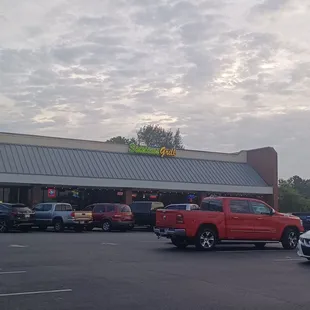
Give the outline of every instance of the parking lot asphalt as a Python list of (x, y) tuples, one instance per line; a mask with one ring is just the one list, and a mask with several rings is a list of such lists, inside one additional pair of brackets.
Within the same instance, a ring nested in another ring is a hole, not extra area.
[(296, 252), (283, 250), (277, 245), (269, 246), (264, 250), (256, 250), (251, 246), (234, 247), (228, 246), (222, 247), (213, 252), (198, 252), (193, 248), (178, 250), (166, 239), (158, 240), (152, 232), (106, 233), (97, 231), (81, 233), (68, 232), (62, 233), (47, 232), (13, 233), (0, 235), (0, 310), (56, 310), (131, 309), (142, 310), (174, 309), (178, 310), (187, 309), (224, 309), (282, 309), (310, 309), (309, 278), (310, 264), (296, 256)]

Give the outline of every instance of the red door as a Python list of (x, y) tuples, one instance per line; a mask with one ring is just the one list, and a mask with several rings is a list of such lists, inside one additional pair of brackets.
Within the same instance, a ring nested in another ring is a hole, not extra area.
[(93, 209), (93, 222), (94, 220), (95, 224), (99, 224), (104, 220), (106, 212), (106, 206), (103, 204), (97, 204)]
[(279, 239), (278, 238), (280, 228), (278, 224), (278, 222), (276, 218), (271, 211), (272, 211), (271, 207), (270, 207), (266, 205), (262, 202), (255, 201), (251, 201), (251, 206), (255, 215), (256, 222), (255, 227), (256, 240), (257, 239), (270, 241), (275, 240)]
[(255, 231), (256, 217), (251, 208), (248, 200), (242, 199), (238, 199), (234, 199), (228, 200), (228, 208), (229, 212), (226, 218), (226, 223), (227, 235), (228, 239), (237, 240), (251, 240), (255, 239)]

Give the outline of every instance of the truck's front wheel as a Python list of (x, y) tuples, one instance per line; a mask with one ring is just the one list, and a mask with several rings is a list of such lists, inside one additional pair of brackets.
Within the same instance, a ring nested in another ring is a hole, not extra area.
[(205, 227), (201, 229), (197, 234), (195, 242), (196, 249), (200, 250), (209, 251), (213, 250), (215, 248), (217, 241), (217, 235), (215, 231), (211, 228)]
[(299, 236), (297, 229), (291, 228), (286, 228), (283, 234), (283, 236), (281, 242), (284, 249), (291, 250), (296, 248), (298, 244)]

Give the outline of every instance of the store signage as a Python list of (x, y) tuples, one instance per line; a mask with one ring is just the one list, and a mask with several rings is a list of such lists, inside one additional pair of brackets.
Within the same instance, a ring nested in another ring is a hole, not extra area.
[(48, 188), (47, 193), (48, 198), (56, 198), (56, 189), (52, 188)]
[(151, 155), (163, 157), (175, 157), (176, 155), (176, 149), (169, 149), (165, 147), (158, 148), (154, 148), (146, 146), (131, 144), (129, 146), (129, 153), (147, 155)]

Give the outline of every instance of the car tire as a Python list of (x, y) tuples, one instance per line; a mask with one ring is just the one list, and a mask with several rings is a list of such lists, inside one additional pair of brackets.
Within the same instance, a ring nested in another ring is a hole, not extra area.
[(256, 249), (264, 249), (266, 245), (266, 243), (256, 243), (254, 244)]
[(8, 226), (9, 226), (7, 221), (4, 219), (0, 219), (0, 233), (4, 233), (8, 232)]
[(64, 230), (64, 226), (62, 221), (60, 220), (56, 220), (54, 223), (54, 228), (55, 232), (63, 232)]
[(110, 232), (111, 230), (111, 222), (109, 221), (106, 221), (102, 222), (102, 228), (103, 232)]
[(197, 250), (208, 251), (210, 251), (214, 249), (217, 243), (217, 234), (212, 228), (206, 227), (199, 230), (196, 236), (195, 245)]
[(288, 228), (284, 230), (283, 236), (281, 242), (282, 243), (282, 247), (287, 250), (292, 250), (296, 248), (298, 244), (299, 236), (299, 234), (296, 229), (292, 228)]
[(171, 238), (171, 240), (172, 244), (176, 246), (179, 249), (184, 249), (188, 246), (188, 242), (185, 239), (181, 238)]

